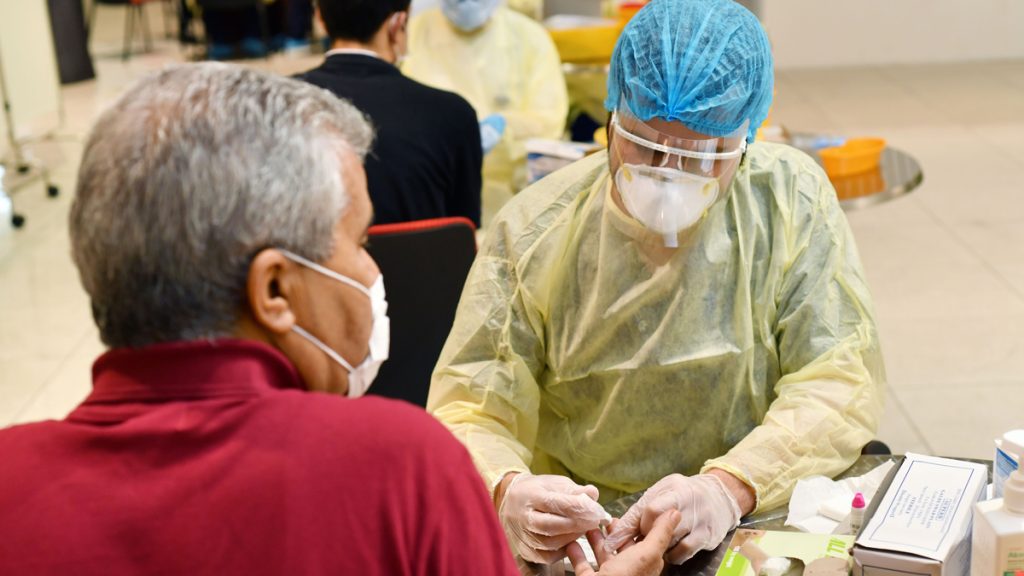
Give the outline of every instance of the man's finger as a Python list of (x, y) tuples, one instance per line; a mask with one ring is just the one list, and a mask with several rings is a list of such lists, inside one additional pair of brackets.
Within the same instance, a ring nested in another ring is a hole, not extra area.
[(644, 541), (663, 550), (668, 550), (670, 544), (673, 538), (674, 532), (681, 516), (680, 512), (676, 510), (671, 510), (658, 517), (649, 533), (645, 536)]
[(604, 564), (611, 554), (604, 548), (604, 536), (600, 530), (591, 530), (586, 533), (586, 538), (594, 553), (599, 566)]
[(642, 540), (626, 547), (618, 554), (617, 559), (632, 566), (635, 574), (659, 574), (664, 566), (663, 557), (672, 537), (673, 529), (679, 518), (679, 512), (674, 510), (662, 515), (654, 525), (650, 534)]
[(577, 576), (591, 576), (595, 574), (593, 569), (586, 557), (584, 552), (578, 543), (574, 542), (566, 546), (566, 552), (570, 561)]

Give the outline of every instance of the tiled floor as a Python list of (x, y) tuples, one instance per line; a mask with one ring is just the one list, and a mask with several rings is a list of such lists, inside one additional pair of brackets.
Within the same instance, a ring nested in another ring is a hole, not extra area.
[[(908, 197), (849, 214), (874, 294), (890, 382), (887, 410), (879, 436), (896, 450), (991, 458), (992, 438), (1010, 427), (1024, 427), (1024, 224), (1024, 148), (1018, 143), (1024, 131), (1024, 61), (1006, 62), (779, 72), (774, 120), (790, 129), (879, 136), (914, 155), (924, 167), (925, 184)], [(55, 143), (35, 145), (36, 155), (58, 161), (53, 174), (65, 193), (49, 200), (40, 185), (20, 192), (14, 200), (29, 219), (27, 228), (16, 232), (0, 227), (0, 425), (62, 416), (88, 392), (90, 363), (102, 350), (69, 254), (66, 220), (82, 138), (96, 113), (137, 76), (182, 58), (171, 44), (158, 44), (158, 51), (123, 63), (116, 59), (97, 59), (99, 80), (64, 89), (68, 124)], [(96, 41), (102, 53), (117, 53), (120, 15), (110, 12)], [(317, 60), (276, 58), (251, 64), (284, 74), (306, 69)]]

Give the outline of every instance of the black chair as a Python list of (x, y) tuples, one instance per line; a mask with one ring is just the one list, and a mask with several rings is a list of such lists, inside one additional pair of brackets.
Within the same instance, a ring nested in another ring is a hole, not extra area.
[(369, 393), (403, 400), (425, 407), (432, 372), (452, 326), (456, 310), (468, 272), (476, 254), (475, 230), (471, 220), (455, 217), (373, 226), (369, 232), (370, 239), (368, 251), (377, 263), (383, 275), (389, 306), (388, 314), (391, 320), (391, 342), (389, 360), (383, 364)]
[(128, 60), (132, 54), (132, 43), (134, 39), (135, 22), (138, 21), (142, 31), (145, 52), (152, 51), (152, 41), (147, 18), (143, 8), (150, 0), (92, 0), (88, 18), (87, 36), (91, 36), (92, 31), (94, 30), (97, 5), (118, 6), (126, 7), (125, 23), (124, 46), (122, 54), (122, 60)]

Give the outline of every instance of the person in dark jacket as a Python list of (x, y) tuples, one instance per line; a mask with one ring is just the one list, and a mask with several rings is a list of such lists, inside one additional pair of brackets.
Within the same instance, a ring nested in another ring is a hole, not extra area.
[(324, 88), (349, 101), (368, 116), (376, 129), (377, 137), (365, 165), (377, 225), (439, 217), (464, 216), (480, 226), (480, 203), (482, 154), (479, 125), (474, 109), (461, 96), (422, 85), (404, 76), (396, 66), (406, 52), (406, 26), (410, 0), (322, 0), (318, 3), (320, 16), (331, 39), (332, 47), (321, 66), (302, 74), (298, 78)]

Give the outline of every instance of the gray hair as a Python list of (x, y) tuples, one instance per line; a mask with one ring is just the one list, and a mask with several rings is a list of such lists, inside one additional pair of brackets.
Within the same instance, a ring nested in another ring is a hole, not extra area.
[(218, 338), (230, 335), (245, 303), (245, 286), (251, 260), (262, 248), (281, 247), (320, 263), (333, 252), (333, 231), (349, 201), (343, 185), (341, 155), (346, 149), (363, 160), (374, 136), (368, 121), (352, 105), (312, 85), (236, 66), (205, 63), (171, 66), (138, 82), (98, 119), (85, 147), (69, 221), (73, 255), (104, 343), (112, 347), (138, 347), (162, 342)]

